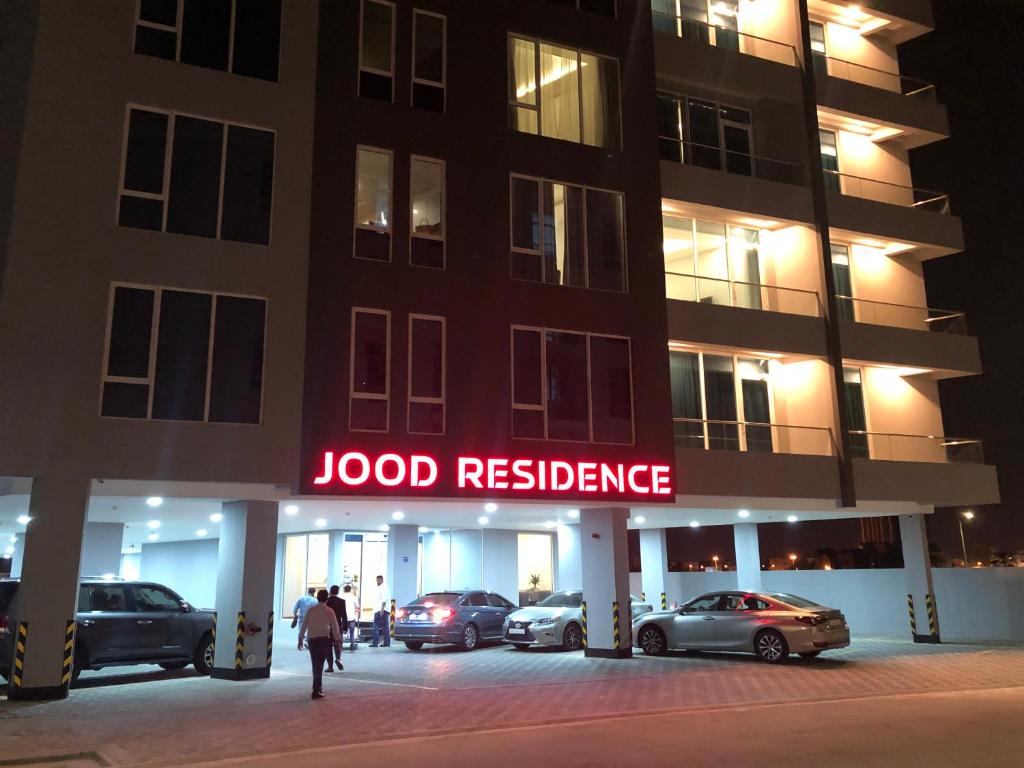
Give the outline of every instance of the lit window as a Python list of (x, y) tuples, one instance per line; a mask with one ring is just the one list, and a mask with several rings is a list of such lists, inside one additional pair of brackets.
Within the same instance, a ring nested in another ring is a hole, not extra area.
[(412, 105), (417, 108), (440, 112), (445, 112), (446, 46), (446, 17), (419, 10), (414, 10)]
[(411, 160), (410, 175), (411, 231), (410, 263), (415, 266), (443, 269), (445, 264), (445, 166), (442, 161), (414, 156)]
[(387, 432), (389, 428), (390, 358), (390, 312), (373, 309), (352, 308), (350, 375), (350, 402), (349, 429), (356, 431), (376, 431)]
[(362, 0), (359, 57), (359, 96), (389, 102), (393, 102), (394, 68), (394, 51), (395, 31), (394, 26), (395, 8), (394, 4), (377, 0)]
[(392, 154), (384, 150), (360, 147), (357, 150), (357, 185), (355, 223), (354, 255), (359, 258), (381, 261), (391, 261), (391, 234), (392, 228), (391, 205)]
[(420, 434), (445, 434), (445, 318), (410, 314), (409, 337), (408, 432)]

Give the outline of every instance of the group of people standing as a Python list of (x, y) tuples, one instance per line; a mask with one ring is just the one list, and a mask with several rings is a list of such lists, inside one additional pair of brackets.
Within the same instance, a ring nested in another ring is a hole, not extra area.
[[(302, 651), (306, 637), (312, 665), (313, 681), (312, 700), (323, 698), (322, 681), (325, 663), (328, 672), (343, 671), (341, 655), (346, 638), (351, 653), (357, 649), (358, 620), (360, 605), (352, 584), (346, 584), (342, 590), (335, 584), (330, 590), (309, 588), (307, 594), (298, 599), (293, 610), (294, 616), (292, 627), (299, 626), (298, 649)], [(382, 575), (377, 575), (376, 588), (372, 596), (373, 616), (373, 633), (371, 647), (390, 646), (390, 609), (391, 597)]]

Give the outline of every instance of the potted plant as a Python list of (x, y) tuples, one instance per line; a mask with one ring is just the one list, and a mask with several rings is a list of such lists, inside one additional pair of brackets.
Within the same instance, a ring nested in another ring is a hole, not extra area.
[(533, 604), (536, 602), (536, 592), (541, 580), (541, 576), (538, 574), (530, 574), (528, 581), (530, 588), (529, 592), (530, 596), (530, 603)]

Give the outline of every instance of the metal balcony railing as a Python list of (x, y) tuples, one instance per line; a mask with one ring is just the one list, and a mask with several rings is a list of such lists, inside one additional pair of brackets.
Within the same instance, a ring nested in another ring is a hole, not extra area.
[(672, 272), (666, 272), (666, 293), (668, 299), (680, 300), (814, 317), (822, 317), (824, 313), (818, 293), (811, 291)]
[(851, 441), (851, 453), (854, 458), (863, 458), (882, 461), (897, 461), (956, 464), (984, 464), (983, 446), (980, 440), (928, 435), (913, 435), (893, 433), (881, 433), (858, 430), (851, 430), (849, 434)]
[(792, 45), (712, 24), (705, 21), (689, 18), (654, 8), (652, 9), (654, 29), (682, 38), (792, 66), (800, 66), (796, 50)]
[(918, 79), (852, 62), (815, 53), (812, 58), (815, 72), (851, 81), (907, 96), (932, 101), (936, 101), (936, 93), (934, 84)]
[(832, 429), (825, 427), (799, 426), (770, 423), (701, 419), (674, 417), (673, 422), (676, 447), (688, 448), (817, 456), (837, 456), (838, 452)]
[(966, 314), (956, 311), (903, 305), (859, 299), (847, 296), (836, 295), (839, 319), (861, 323), (928, 331), (957, 335), (967, 335)]
[(673, 137), (659, 136), (659, 151), (661, 159), (735, 174), (802, 186), (806, 184), (803, 166), (799, 164), (739, 151), (729, 150), (722, 147), (703, 144)]
[(944, 214), (950, 214), (949, 196), (943, 193), (850, 175), (827, 169), (823, 169), (826, 190), (840, 193), (846, 196), (856, 197)]

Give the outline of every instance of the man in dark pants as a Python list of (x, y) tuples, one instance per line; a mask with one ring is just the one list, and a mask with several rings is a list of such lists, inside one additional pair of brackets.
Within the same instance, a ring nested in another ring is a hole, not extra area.
[(341, 634), (334, 611), (326, 605), (328, 594), (327, 590), (320, 589), (316, 596), (318, 602), (305, 613), (298, 635), (298, 647), (301, 651), (303, 644), (303, 638), (308, 634), (308, 645), (311, 659), (313, 680), (312, 699), (323, 698), (322, 679), (324, 664), (330, 658), (332, 642), (340, 642)]
[[(342, 634), (334, 638), (334, 647), (333, 652), (334, 662), (339, 672), (344, 670), (341, 658), (342, 643), (344, 635), (348, 628), (348, 621), (346, 601), (339, 596), (339, 586), (333, 584), (330, 588), (330, 595), (325, 604), (333, 610)], [(327, 658), (328, 672), (334, 672), (330, 653)]]

